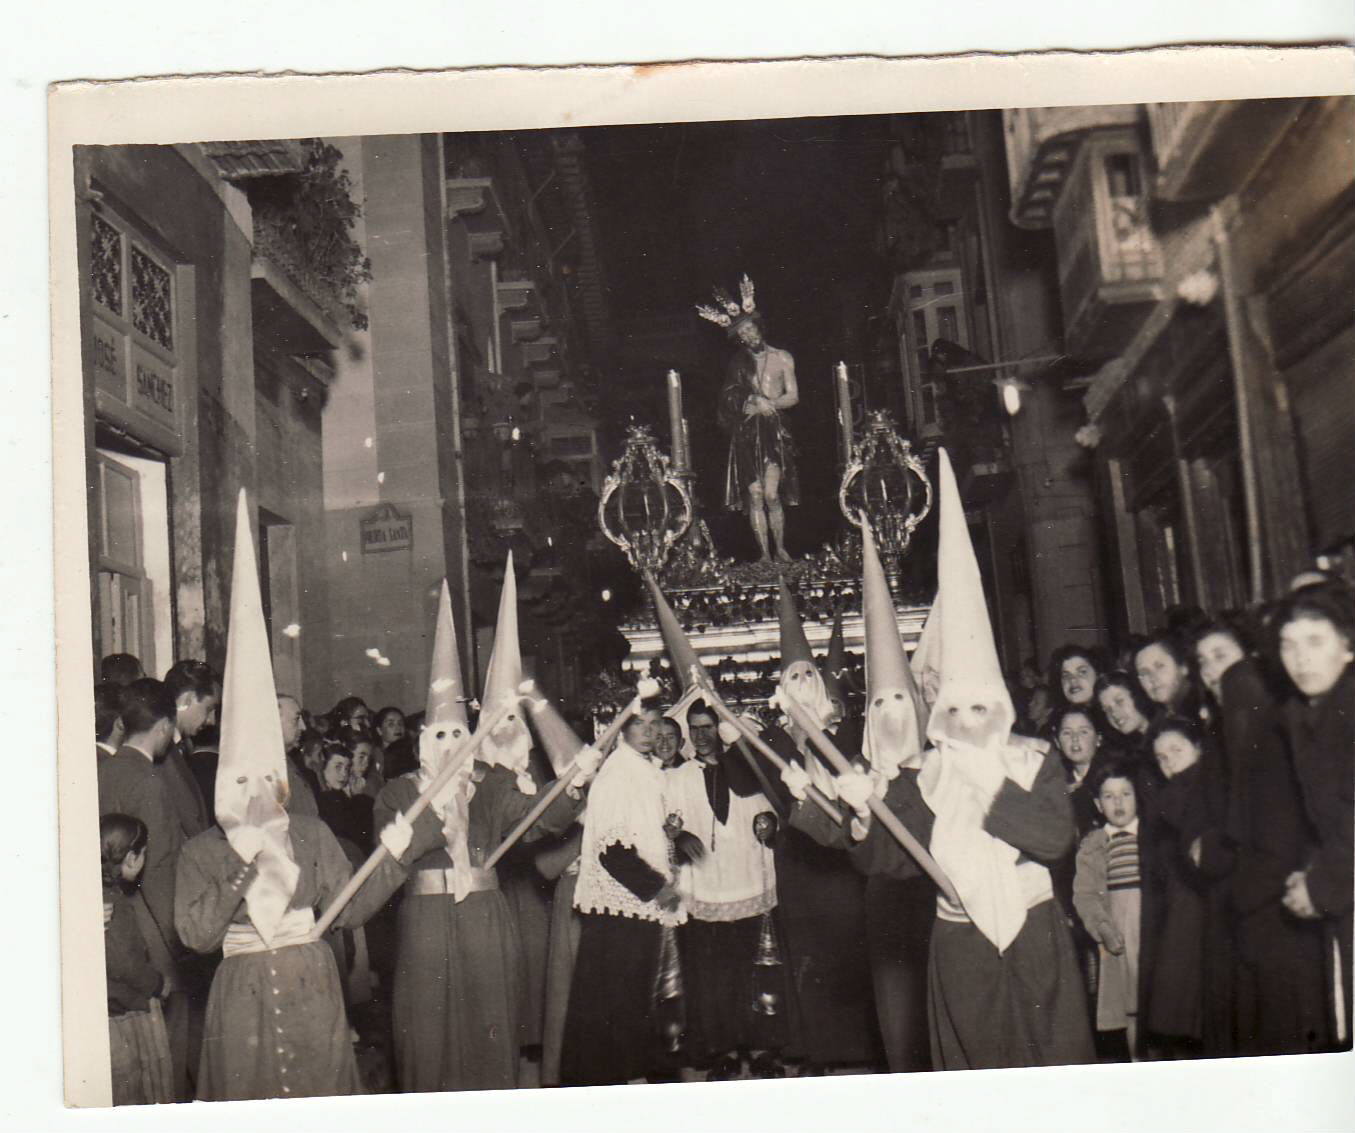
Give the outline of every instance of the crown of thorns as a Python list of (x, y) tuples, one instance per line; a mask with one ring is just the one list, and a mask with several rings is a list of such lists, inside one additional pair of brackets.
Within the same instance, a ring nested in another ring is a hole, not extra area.
[(701, 317), (726, 329), (730, 328), (738, 321), (758, 316), (754, 298), (754, 284), (745, 273), (739, 281), (740, 300), (736, 301), (723, 287), (715, 287), (712, 293), (717, 305), (697, 304), (695, 308)]

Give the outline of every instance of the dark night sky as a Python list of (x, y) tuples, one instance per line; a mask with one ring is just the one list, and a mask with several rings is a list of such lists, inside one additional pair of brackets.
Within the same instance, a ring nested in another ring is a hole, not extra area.
[[(862, 117), (600, 128), (582, 131), (595, 206), (594, 220), (613, 317), (619, 321), (642, 315), (690, 315), (706, 354), (698, 373), (683, 375), (700, 495), (718, 541), (732, 551), (752, 550), (742, 521), (722, 521), (718, 509), (727, 442), (714, 424), (714, 399), (731, 346), (719, 329), (699, 319), (692, 305), (709, 301), (711, 285), (718, 283), (733, 291), (742, 271), (753, 278), (770, 341), (795, 355), (802, 404), (789, 417), (799, 447), (803, 505), (788, 521), (792, 550), (806, 552), (837, 533), (841, 522), (836, 505), (837, 471), (831, 367), (837, 360), (860, 361), (859, 331), (865, 316), (882, 310), (888, 295), (888, 276), (873, 249), (886, 120)], [(667, 437), (666, 420), (658, 422), (660, 436)], [(747, 539), (746, 549), (727, 545)]]

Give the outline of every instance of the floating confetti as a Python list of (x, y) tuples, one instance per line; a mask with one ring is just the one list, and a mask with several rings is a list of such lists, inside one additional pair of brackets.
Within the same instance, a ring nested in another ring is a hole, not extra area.
[(301, 626), (297, 623), (293, 622), (284, 627), (281, 631), (284, 636), (295, 639), (301, 634)]

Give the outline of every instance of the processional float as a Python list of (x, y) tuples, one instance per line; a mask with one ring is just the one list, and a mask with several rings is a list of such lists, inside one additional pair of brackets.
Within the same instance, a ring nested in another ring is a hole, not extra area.
[[(727, 704), (684, 634), (658, 580), (670, 556), (691, 531), (704, 554), (713, 555), (708, 532), (695, 515), (691, 492), (693, 476), (686, 419), (681, 415), (680, 377), (672, 370), (667, 376), (675, 462), (660, 450), (653, 434), (645, 425), (632, 425), (628, 431), (624, 449), (603, 486), (598, 507), (598, 522), (604, 536), (620, 549), (648, 587), (658, 623), (682, 692), (681, 703), (700, 696), (733, 732), (734, 740), (752, 767), (758, 769), (749, 748), (754, 747), (781, 773), (788, 765), (750, 723)], [(843, 463), (837, 499), (844, 518), (857, 531), (869, 527), (890, 579), (897, 578), (899, 565), (917, 528), (931, 511), (934, 493), (921, 459), (898, 433), (887, 411), (867, 414), (859, 444), (855, 439), (846, 367), (837, 369), (838, 413)], [(873, 797), (867, 803), (873, 815), (933, 879), (948, 898), (955, 899), (953, 886), (927, 852), (880, 799)], [(846, 756), (810, 717), (788, 698), (778, 704), (839, 775), (853, 770)], [(841, 811), (811, 785), (806, 795), (836, 823), (844, 821)]]

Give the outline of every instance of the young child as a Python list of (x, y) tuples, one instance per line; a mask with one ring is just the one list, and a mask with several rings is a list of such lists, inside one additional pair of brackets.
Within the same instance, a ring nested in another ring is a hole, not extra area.
[(1098, 1032), (1125, 1031), (1131, 1058), (1137, 1053), (1139, 1001), (1139, 961), (1142, 906), (1138, 835), (1139, 823), (1133, 767), (1121, 760), (1104, 764), (1094, 775), (1092, 787), (1094, 805), (1106, 824), (1085, 834), (1077, 853), (1073, 895), (1073, 904), (1086, 929), (1099, 945), (1100, 976), (1097, 997), (1096, 1022)]
[(113, 813), (100, 818), (101, 867), (105, 910), (105, 949), (113, 1105), (174, 1102), (172, 1060), (159, 998), (170, 990), (160, 972), (153, 966), (124, 886), (134, 886), (145, 864), (148, 833), (146, 825), (132, 816)]

